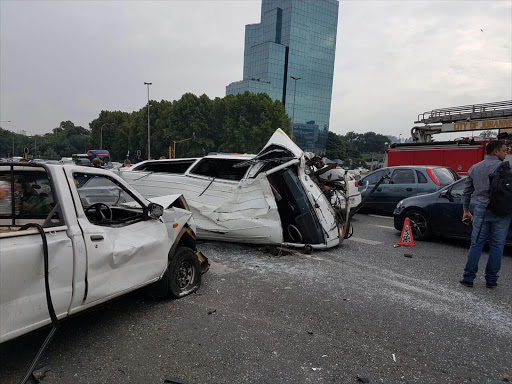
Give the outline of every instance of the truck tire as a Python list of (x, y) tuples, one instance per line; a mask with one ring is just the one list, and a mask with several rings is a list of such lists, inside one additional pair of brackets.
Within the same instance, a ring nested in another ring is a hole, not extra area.
[(193, 250), (187, 247), (182, 246), (177, 249), (169, 263), (168, 272), (168, 295), (172, 298), (180, 298), (196, 291), (200, 288), (201, 280), (201, 266), (197, 256)]

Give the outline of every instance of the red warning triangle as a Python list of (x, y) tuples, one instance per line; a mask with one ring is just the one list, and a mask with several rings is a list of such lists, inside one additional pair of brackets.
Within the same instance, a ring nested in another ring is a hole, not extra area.
[(398, 245), (403, 246), (415, 246), (411, 229), (409, 218), (405, 218), (404, 225), (401, 234), (400, 240), (398, 244)]

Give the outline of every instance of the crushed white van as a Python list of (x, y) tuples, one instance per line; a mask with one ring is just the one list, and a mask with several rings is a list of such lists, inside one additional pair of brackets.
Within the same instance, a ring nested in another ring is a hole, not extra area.
[(158, 160), (145, 161), (119, 173), (122, 178), (147, 198), (179, 193), (183, 194), (196, 223), (198, 239), (202, 239), (272, 245), (282, 245), (296, 247), (329, 248), (338, 245), (343, 237), (339, 235), (341, 227), (329, 202), (314, 180), (313, 170), (308, 166), (305, 153), (279, 128), (258, 155), (240, 155), (218, 154), (197, 158)]

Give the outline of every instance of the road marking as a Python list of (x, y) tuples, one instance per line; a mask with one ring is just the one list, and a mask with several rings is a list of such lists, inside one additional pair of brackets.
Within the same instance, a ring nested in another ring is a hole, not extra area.
[(363, 238), (351, 237), (350, 238), (346, 240), (352, 240), (358, 242), (367, 244), (372, 245), (376, 245), (383, 244), (383, 242), (376, 241), (364, 239)]
[(393, 217), (374, 214), (368, 214), (368, 216), (380, 218), (393, 219)]
[(387, 226), (379, 225), (370, 224), (370, 225), (377, 227), (389, 229), (395, 230), (395, 228), (391, 226)]

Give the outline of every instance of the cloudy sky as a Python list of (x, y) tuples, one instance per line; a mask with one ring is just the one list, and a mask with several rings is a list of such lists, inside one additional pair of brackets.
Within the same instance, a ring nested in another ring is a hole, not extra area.
[[(185, 93), (206, 94), (211, 98), (224, 96), (226, 84), (242, 79), (243, 63), (244, 25), (260, 21), (261, 0), (77, 1), (10, 1), (0, 0), (0, 126), (15, 131), (26, 130), (36, 134), (47, 133), (65, 119), (86, 127), (103, 110), (133, 111), (145, 106), (147, 96), (144, 81), (153, 83), (150, 89), (151, 100), (175, 100)], [(408, 136), (418, 114), (436, 108), (512, 99), (512, 1), (363, 1), (340, 1), (338, 33), (330, 129), (337, 133), (374, 131), (385, 134)]]

